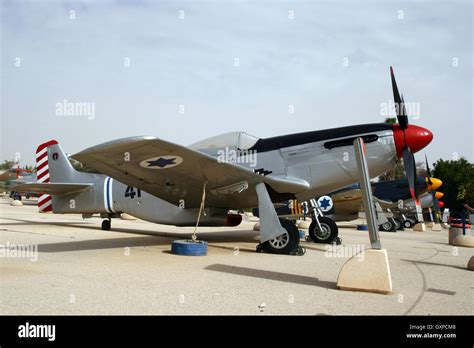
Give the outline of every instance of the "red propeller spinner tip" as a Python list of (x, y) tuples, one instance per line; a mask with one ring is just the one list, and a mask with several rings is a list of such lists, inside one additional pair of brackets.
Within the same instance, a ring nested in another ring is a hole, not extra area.
[(409, 147), (412, 153), (415, 153), (426, 147), (432, 140), (433, 136), (432, 132), (422, 127), (414, 125), (408, 125), (406, 129), (402, 129), (399, 124), (393, 124), (393, 134), (397, 153), (397, 157), (401, 158), (403, 153), (403, 149), (407, 146)]

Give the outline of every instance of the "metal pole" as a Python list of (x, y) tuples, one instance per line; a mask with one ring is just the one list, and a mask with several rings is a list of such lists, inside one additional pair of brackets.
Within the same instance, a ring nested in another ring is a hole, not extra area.
[(359, 182), (362, 190), (363, 201), (369, 233), (370, 242), (373, 249), (381, 249), (381, 246), (375, 209), (371, 190), (370, 177), (365, 155), (365, 145), (362, 138), (356, 138), (354, 141), (354, 148), (357, 164), (359, 171)]

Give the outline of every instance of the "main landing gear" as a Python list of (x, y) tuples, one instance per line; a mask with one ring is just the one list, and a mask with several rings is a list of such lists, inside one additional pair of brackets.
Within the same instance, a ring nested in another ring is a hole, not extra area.
[(321, 243), (330, 244), (334, 242), (340, 245), (341, 240), (338, 236), (338, 228), (336, 224), (333, 220), (329, 218), (324, 216), (315, 199), (311, 199), (309, 202), (311, 212), (313, 216), (312, 221), (309, 228), (308, 233), (311, 240), (316, 243)]
[(277, 254), (303, 255), (305, 251), (299, 244), (300, 238), (299, 231), (294, 222), (277, 216), (275, 209), (268, 192), (265, 183), (258, 183), (255, 187), (258, 198), (259, 211), (260, 215), (260, 237), (261, 243), (256, 247), (257, 252), (265, 251), (265, 252)]
[(413, 228), (416, 223), (416, 221), (412, 219), (406, 219), (403, 224), (404, 227), (407, 228)]
[(287, 219), (283, 218), (279, 218), (280, 224), (287, 232), (273, 239), (271, 239), (259, 245), (259, 248), (263, 251), (270, 253), (279, 254), (290, 254), (295, 251), (298, 247), (300, 238), (298, 229), (295, 224), (291, 221)]
[(379, 227), (380, 230), (383, 231), (392, 232), (396, 232), (399, 227), (400, 229), (401, 224), (400, 221), (398, 226), (397, 228), (397, 223), (395, 219), (393, 218), (388, 218), (386, 222), (382, 223)]
[(403, 221), (402, 219), (398, 217), (394, 217), (393, 219), (394, 219), (396, 231), (397, 230), (403, 231), (404, 230)]

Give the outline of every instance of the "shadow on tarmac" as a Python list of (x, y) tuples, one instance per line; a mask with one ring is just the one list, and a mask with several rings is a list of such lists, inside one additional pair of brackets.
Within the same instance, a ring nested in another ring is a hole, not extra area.
[[(8, 231), (8, 226), (23, 225), (48, 225), (95, 230), (110, 236), (111, 233), (118, 232), (143, 236), (139, 237), (130, 237), (99, 239), (42, 244), (38, 245), (38, 252), (61, 252), (87, 250), (92, 250), (159, 245), (170, 245), (173, 239), (191, 239), (193, 229), (188, 227), (189, 233), (179, 233), (139, 230), (132, 230), (128, 228), (114, 228), (110, 231), (102, 231), (100, 226), (92, 225), (88, 222), (74, 222), (70, 223), (56, 222), (43, 222), (19, 219), (4, 218), (4, 220), (20, 221), (12, 223), (3, 223), (4, 231)], [(256, 233), (252, 231), (239, 230), (233, 231), (228, 231), (205, 232), (199, 235), (199, 228), (198, 230), (198, 236), (209, 243), (230, 243), (234, 242), (245, 243), (254, 243), (258, 244), (258, 240), (255, 239)], [(219, 248), (233, 250), (235, 246), (222, 246), (209, 244), (209, 247)], [(248, 251), (255, 252), (255, 249), (246, 249), (239, 246), (239, 250), (244, 252)]]
[(294, 283), (303, 285), (316, 286), (331, 289), (337, 289), (337, 282), (319, 280), (318, 278), (286, 273), (263, 270), (244, 267), (221, 264), (214, 264), (206, 267), (203, 269), (230, 274), (265, 279)]

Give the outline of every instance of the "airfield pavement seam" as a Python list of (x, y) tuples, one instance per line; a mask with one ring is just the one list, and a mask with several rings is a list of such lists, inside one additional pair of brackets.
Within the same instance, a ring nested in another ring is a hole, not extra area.
[(417, 262), (422, 261), (424, 261), (432, 258), (439, 254), (439, 250), (433, 247), (429, 247), (437, 252), (434, 253), (434, 254), (424, 258), (420, 260), (410, 260), (411, 263), (416, 266), (416, 267), (420, 273), (422, 278), (422, 290), (417, 298), (412, 305), (403, 315), (407, 315), (412, 312), (421, 301), (425, 293), (426, 293), (427, 285), (426, 279), (425, 275), (423, 271), (417, 263)]

